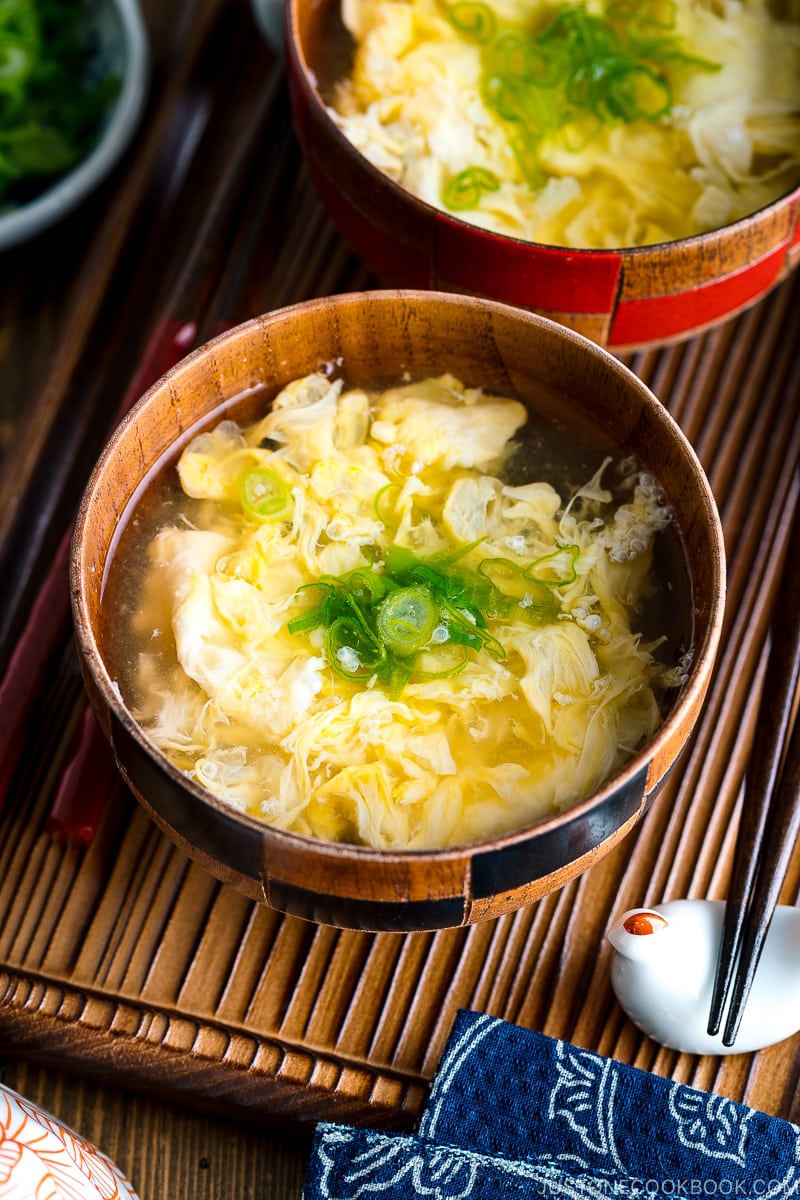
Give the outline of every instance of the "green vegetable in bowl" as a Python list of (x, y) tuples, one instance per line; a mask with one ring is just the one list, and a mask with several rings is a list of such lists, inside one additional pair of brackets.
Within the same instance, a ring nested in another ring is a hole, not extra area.
[(0, 209), (24, 203), (87, 156), (97, 140), (104, 114), (120, 90), (120, 79), (109, 74), (93, 77), (92, 46), (87, 33), (85, 0), (0, 0)]

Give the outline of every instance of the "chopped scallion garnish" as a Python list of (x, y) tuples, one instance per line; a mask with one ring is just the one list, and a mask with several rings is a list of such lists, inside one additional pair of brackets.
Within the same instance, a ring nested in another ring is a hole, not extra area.
[(325, 576), (298, 589), (294, 600), (307, 606), (286, 625), (290, 634), (305, 634), (324, 628), (326, 657), (333, 672), (346, 678), (365, 682), (375, 679), (396, 696), (410, 679), (444, 678), (460, 673), (469, 661), (469, 651), (487, 651), (498, 660), (505, 658), (505, 647), (489, 627), (492, 620), (523, 620), (539, 626), (556, 620), (561, 609), (554, 590), (574, 580), (578, 546), (564, 546), (529, 563), (516, 563), (504, 558), (484, 558), (475, 570), (462, 562), (480, 544), (480, 540), (448, 552), (422, 557), (410, 548), (392, 543), (382, 559), (339, 576)]
[(501, 183), (493, 173), (484, 168), (472, 166), (468, 168), (451, 178), (445, 188), (443, 197), (446, 207), (454, 211), (469, 209), (477, 206), (483, 193), (498, 191)]
[(256, 468), (245, 473), (239, 483), (239, 492), (242, 508), (246, 515), (258, 521), (272, 521), (288, 519), (292, 511), (292, 500), (288, 485), (275, 473), (265, 468)]
[[(486, 5), (459, 0), (447, 9), (450, 22), (458, 32), (480, 46), (482, 65), (481, 94), (487, 107), (506, 127), (510, 143), (525, 181), (537, 191), (547, 181), (538, 157), (543, 138), (558, 134), (568, 150), (578, 149), (604, 124), (639, 120), (657, 121), (671, 113), (674, 95), (666, 67), (715, 72), (721, 65), (686, 52), (675, 34), (675, 0), (611, 0), (603, 17), (578, 4), (557, 9), (551, 21), (537, 33), (512, 27), (498, 28), (494, 15)], [(443, 188), (443, 205), (452, 211), (476, 208), (485, 192), (497, 190), (499, 183), (489, 169), (473, 165), (452, 177)]]

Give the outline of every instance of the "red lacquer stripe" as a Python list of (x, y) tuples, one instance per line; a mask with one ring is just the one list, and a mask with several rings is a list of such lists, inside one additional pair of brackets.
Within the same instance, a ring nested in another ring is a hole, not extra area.
[(612, 325), (610, 344), (618, 347), (688, 335), (734, 314), (760, 298), (778, 281), (787, 254), (788, 244), (784, 242), (776, 249), (750, 265), (721, 279), (673, 294), (621, 302)]
[(488, 232), (458, 224), (443, 215), (436, 220), (436, 239), (434, 253), (434, 285), (501, 297), (510, 303), (557, 312), (600, 316), (613, 314), (623, 260), (618, 252), (592, 251), (574, 255), (562, 248), (541, 247), (508, 239), (500, 239)]

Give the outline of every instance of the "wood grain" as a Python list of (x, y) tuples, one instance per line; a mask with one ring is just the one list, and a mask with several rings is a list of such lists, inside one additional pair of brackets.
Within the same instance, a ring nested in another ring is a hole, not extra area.
[[(45, 1065), (83, 1076), (81, 1083), (58, 1076), (65, 1113), (128, 1170), (143, 1195), (291, 1195), (303, 1162), (248, 1131), (231, 1154), (230, 1181), (198, 1165), (209, 1124), (184, 1117), (185, 1105), (218, 1112), (236, 1125), (307, 1127), (321, 1116), (400, 1127), (413, 1123), (457, 1008), (471, 1006), (798, 1121), (799, 1038), (754, 1055), (699, 1059), (662, 1049), (639, 1034), (617, 1007), (610, 988), (605, 930), (619, 910), (685, 896), (724, 897), (763, 672), (770, 615), (778, 591), (800, 454), (800, 281), (794, 277), (747, 313), (701, 337), (625, 359), (666, 404), (698, 450), (720, 504), (729, 557), (728, 603), (721, 651), (700, 724), (645, 821), (591, 871), (534, 905), (470, 928), (409, 935), (347, 933), (280, 916), (214, 881), (165, 839), (118, 781), (111, 790), (97, 835), (88, 849), (56, 845), (45, 834), (47, 814), (84, 701), (69, 643), (60, 645), (29, 725), (25, 753), (0, 817), (0, 1039), (6, 1082), (56, 1104)], [(289, 126), (283, 82), (278, 79), (242, 159), (239, 181), (196, 287), (181, 291), (187, 249), (203, 232), (233, 114), (249, 114), (255, 81), (266, 88), (278, 65), (256, 38), (239, 3), (184, 0), (168, 7), (176, 25), (147, 5), (157, 53), (151, 120), (111, 188), (69, 224), (69, 233), (6, 259), (0, 297), (0, 360), (4, 381), (0, 478), (7, 551), (26, 505), (35, 552), (6, 599), (12, 629), (47, 563), (48, 546), (70, 522), (81, 487), (147, 344), (179, 291), (199, 334), (309, 296), (360, 289), (373, 282), (321, 212)], [(139, 1135), (168, 1137), (160, 1166), (135, 1147)], [(41, 521), (35, 516), (35, 484), (56, 463)], [(800, 886), (800, 860), (794, 855), (781, 898), (794, 903)], [(220, 45), (237, 49), (236, 72), (210, 69)], [(174, 46), (185, 31), (192, 37), (174, 74)], [(126, 1120), (138, 1136), (118, 1143)]]

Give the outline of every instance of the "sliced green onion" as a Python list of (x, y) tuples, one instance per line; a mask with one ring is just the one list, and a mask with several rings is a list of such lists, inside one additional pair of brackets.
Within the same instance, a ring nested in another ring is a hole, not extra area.
[(250, 518), (263, 522), (287, 519), (292, 514), (292, 499), (288, 485), (275, 473), (265, 468), (256, 468), (244, 474), (239, 483), (239, 492), (241, 504), (244, 511)]
[(333, 589), (330, 584), (316, 581), (301, 586), (294, 595), (296, 600), (303, 592), (319, 591), (323, 593), (322, 598), (319, 603), (311, 607), (297, 617), (289, 621), (287, 625), (288, 631), (293, 634), (309, 632), (325, 624), (326, 604)]
[(466, 34), (479, 43), (486, 43), (494, 36), (496, 29), (496, 21), (494, 13), (488, 5), (472, 0), (463, 0), (450, 6), (448, 13), (449, 18), (454, 27), (460, 32)]
[(479, 573), (489, 581), (505, 595), (514, 594), (520, 595), (524, 593), (524, 586), (522, 582), (523, 566), (515, 563), (506, 558), (497, 557), (483, 559), (478, 568)]
[(388, 661), (389, 665), (384, 674), (385, 685), (391, 698), (397, 699), (412, 676), (412, 669), (407, 660), (399, 660), (390, 658)]
[(369, 568), (359, 568), (346, 575), (343, 581), (347, 586), (355, 599), (362, 605), (370, 605), (380, 602), (395, 586), (392, 580), (384, 575)]
[(484, 193), (497, 191), (500, 187), (500, 182), (494, 173), (482, 167), (472, 166), (463, 170), (448, 181), (443, 191), (443, 202), (447, 208), (453, 211), (467, 210), (476, 207)]
[(362, 627), (359, 621), (343, 616), (333, 621), (328, 630), (326, 644), (328, 662), (335, 672), (347, 678), (356, 679), (372, 676), (379, 670), (386, 658), (385, 651), (378, 640)]
[(580, 552), (579, 546), (572, 544), (568, 544), (553, 551), (535, 560), (524, 569), (523, 574), (525, 579), (558, 587), (564, 586), (575, 581), (577, 576), (576, 565)]
[[(675, 0), (611, 0), (604, 17), (589, 12), (583, 4), (565, 5), (556, 10), (550, 22), (536, 33), (506, 26), (494, 32), (481, 4), (466, 3), (450, 7), (448, 14), (455, 28), (481, 45), (481, 93), (484, 103), (497, 119), (509, 126), (506, 132), (522, 175), (532, 189), (539, 190), (548, 178), (540, 163), (541, 144), (544, 137), (558, 136), (567, 151), (580, 150), (605, 122), (659, 121), (673, 109), (674, 95), (665, 67), (717, 71), (721, 65), (686, 53), (673, 33), (676, 23)], [(474, 174), (480, 168), (469, 168), (449, 181), (443, 195), (444, 206), (453, 210), (474, 208), (488, 188), (486, 179)]]
[(450, 641), (456, 644), (469, 646), (475, 650), (486, 649), (498, 659), (505, 659), (505, 650), (500, 641), (486, 631), (484, 620), (480, 625), (472, 620), (470, 612), (461, 610), (450, 604), (444, 604), (443, 609), (444, 623), (448, 633)]
[(385, 571), (393, 577), (400, 577), (415, 565), (421, 561), (411, 548), (392, 543), (387, 550), (384, 561)]
[(389, 483), (379, 490), (375, 497), (374, 507), (377, 518), (386, 526), (390, 528), (394, 527), (398, 524), (396, 513), (392, 512), (394, 495), (402, 490), (398, 483)]
[(318, 628), (324, 623), (322, 610), (321, 607), (314, 607), (298, 617), (293, 619), (287, 623), (287, 629), (291, 634), (308, 633)]
[[(311, 598), (311, 604), (286, 624), (291, 634), (308, 634), (321, 627), (325, 629), (325, 653), (332, 671), (341, 676), (362, 683), (374, 678), (395, 697), (411, 678), (441, 678), (461, 672), (468, 661), (468, 650), (485, 650), (500, 660), (505, 657), (505, 648), (489, 629), (489, 620), (514, 613), (524, 619), (532, 619), (527, 609), (535, 592), (538, 620), (555, 619), (558, 610), (550, 587), (522, 578), (521, 568), (513, 568), (524, 594), (512, 601), (490, 578), (491, 570), (469, 569), (461, 561), (485, 539), (421, 559), (411, 548), (393, 544), (387, 550), (383, 562), (358, 568), (339, 577), (326, 575), (298, 589), (295, 599)], [(494, 560), (504, 565), (501, 572), (509, 566), (508, 560)]]
[(512, 598), (514, 602), (513, 612), (515, 617), (536, 624), (548, 623), (557, 620), (559, 609), (558, 601), (553, 596), (552, 587), (556, 585), (556, 579), (544, 581), (529, 573), (534, 564), (526, 568), (505, 558), (484, 559), (479, 570), (503, 596)]
[(418, 656), (414, 665), (414, 674), (424, 679), (436, 679), (449, 678), (461, 673), (470, 661), (467, 651), (463, 646), (459, 647), (455, 646), (447, 650), (436, 653), (427, 652)]
[(606, 91), (605, 102), (611, 115), (630, 121), (640, 118), (655, 120), (668, 114), (673, 104), (673, 94), (669, 83), (645, 64), (633, 64), (610, 75)]
[(445, 553), (444, 552), (433, 555), (427, 561), (433, 563), (440, 569), (445, 569), (459, 562), (471, 552), (485, 541), (485, 537), (481, 537), (471, 542), (458, 547), (452, 551)]
[(531, 581), (528, 586), (515, 611), (516, 615), (520, 618), (538, 626), (551, 623), (557, 620), (560, 608), (551, 588)]
[(407, 587), (394, 590), (379, 605), (376, 615), (376, 627), (377, 633), (384, 646), (395, 654), (405, 657), (415, 652), (428, 643), (433, 632), (439, 621), (439, 609), (429, 592), (421, 588)]
[(501, 74), (497, 73), (484, 76), (481, 86), (482, 98), (487, 108), (493, 111), (501, 119), (507, 121), (515, 121), (520, 120), (519, 107), (516, 101), (513, 88)]

